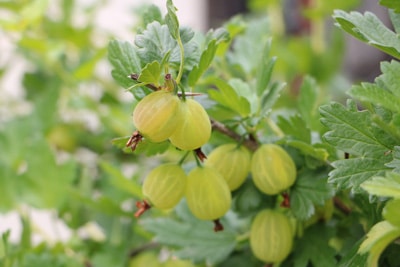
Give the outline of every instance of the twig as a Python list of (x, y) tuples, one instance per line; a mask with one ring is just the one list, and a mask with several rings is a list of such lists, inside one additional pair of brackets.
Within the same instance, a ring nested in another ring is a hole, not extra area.
[(228, 128), (222, 123), (213, 119), (211, 119), (211, 121), (212, 129), (217, 131), (229, 137), (238, 142), (243, 141), (242, 143), (249, 149), (253, 151), (255, 151), (259, 146), (259, 144), (258, 144), (253, 136), (251, 136), (247, 139), (243, 140), (243, 137), (235, 132)]
[(335, 197), (333, 198), (334, 206), (337, 208), (346, 215), (348, 215), (352, 212), (351, 208), (350, 208), (341, 201), (342, 200), (337, 197)]

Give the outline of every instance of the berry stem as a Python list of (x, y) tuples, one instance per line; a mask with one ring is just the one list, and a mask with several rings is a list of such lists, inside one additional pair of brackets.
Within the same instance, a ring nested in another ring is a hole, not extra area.
[(137, 218), (141, 216), (144, 212), (151, 208), (150, 204), (145, 200), (141, 201), (136, 202), (136, 207), (139, 209), (135, 212), (134, 216)]
[(223, 225), (222, 224), (219, 219), (215, 219), (217, 220), (213, 220), (214, 224), (214, 231), (216, 232), (223, 231), (224, 229)]

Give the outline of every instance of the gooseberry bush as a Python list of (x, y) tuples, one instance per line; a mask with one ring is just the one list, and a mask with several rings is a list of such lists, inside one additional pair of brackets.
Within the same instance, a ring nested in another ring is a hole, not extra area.
[[(272, 26), (262, 19), (233, 19), (220, 28), (211, 30), (203, 35), (185, 27), (180, 27), (176, 7), (168, 0), (165, 18), (155, 6), (147, 9), (145, 23), (131, 42), (112, 40), (109, 45), (109, 59), (113, 66), (112, 75), (116, 81), (134, 96), (132, 135), (114, 139), (114, 144), (126, 152), (157, 159), (158, 164), (143, 181), (143, 200), (138, 201), (136, 216), (145, 230), (153, 234), (154, 241), (169, 248), (173, 255), (202, 265), (225, 266), (397, 266), (395, 251), (399, 249), (396, 239), (400, 238), (399, 204), (399, 154), (400, 128), (399, 113), (400, 63), (395, 59), (381, 64), (382, 75), (373, 83), (355, 85), (347, 92), (352, 98), (345, 103), (329, 102), (312, 76), (303, 76), (296, 95), (291, 103), (279, 100), (289, 98), (285, 82), (274, 79), (274, 69), (279, 58), (273, 56)], [(390, 1), (382, 1), (389, 9), (390, 17), (397, 35), (370, 13), (335, 11), (333, 16), (337, 25), (345, 31), (398, 59), (400, 55), (400, 15)]]
[[(283, 1), (247, 0), (251, 12), (233, 17), (216, 29), (201, 33), (180, 25), (179, 14), (171, 0), (166, 1), (166, 15), (154, 6), (143, 7), (130, 40), (116, 40), (113, 34), (99, 30), (92, 21), (105, 1), (94, 1), (89, 8), (79, 8), (73, 0), (50, 1), (37, 0), (24, 3), (5, 2), (0, 4), (7, 11), (0, 23), (3, 32), (16, 45), (15, 56), (0, 61), (0, 79), (6, 76), (15, 59), (22, 58), (28, 63), (19, 85), (24, 93), (19, 101), (0, 98), (0, 212), (16, 213), (21, 231), (19, 239), (15, 237), (15, 229), (2, 231), (4, 224), (0, 217), (0, 266), (9, 267), (259, 267), (274, 267), (398, 266), (400, 226), (399, 130), (400, 46), (400, 10), (396, 1), (382, 0), (381, 4), (387, 8), (391, 25), (386, 27), (373, 13), (349, 12), (357, 6), (357, 0), (317, 1), (300, 1), (302, 14), (294, 14), (299, 25), (287, 25)], [(391, 60), (380, 63), (381, 74), (372, 82), (361, 82), (351, 86), (342, 73), (343, 37), (347, 33), (390, 56)], [(34, 219), (34, 210), (49, 212), (54, 224), (38, 225)], [(50, 239), (45, 230), (54, 229), (58, 233), (60, 223), (69, 231), (69, 238)], [(89, 25), (82, 27), (73, 21), (78, 10)]]

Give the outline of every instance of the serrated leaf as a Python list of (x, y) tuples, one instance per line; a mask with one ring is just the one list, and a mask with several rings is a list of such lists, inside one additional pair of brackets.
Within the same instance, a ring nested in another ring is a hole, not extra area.
[(367, 83), (362, 83), (361, 85), (353, 86), (349, 92), (350, 95), (358, 100), (367, 102), (374, 103), (395, 112), (400, 112), (400, 99), (388, 91), (380, 87), (375, 84)]
[(400, 173), (400, 146), (395, 146), (392, 152), (393, 158), (393, 160), (385, 165), (388, 167), (393, 168), (394, 173), (395, 172)]
[[(176, 68), (180, 66), (180, 49), (176, 41), (171, 36), (167, 25), (161, 25), (159, 22), (155, 21), (147, 25), (146, 29), (135, 37), (135, 44), (137, 47), (137, 53), (142, 62), (150, 62), (157, 61), (161, 63), (166, 54), (170, 52), (171, 54), (169, 60)], [(180, 35), (182, 42), (184, 45), (185, 67), (189, 68), (197, 62), (198, 58), (198, 54), (197, 52), (198, 48), (196, 43), (189, 41), (194, 37), (194, 32), (189, 28), (182, 28), (180, 31)]]
[(358, 253), (363, 254), (368, 253), (368, 259), (367, 266), (378, 266), (378, 260), (380, 256), (386, 247), (397, 238), (400, 236), (400, 228), (393, 225), (386, 221), (381, 221), (373, 226), (367, 234), (367, 238), (363, 241), (359, 248)]
[(385, 161), (381, 159), (375, 158), (371, 158), (363, 157), (361, 158), (352, 158), (348, 159), (338, 160), (332, 163), (332, 165), (335, 169), (329, 173), (329, 177), (328, 182), (333, 183), (340, 189), (352, 188), (352, 191), (359, 193), (361, 192), (360, 185), (372, 177), (378, 176), (382, 176), (386, 171), (391, 170), (385, 166)]
[(134, 46), (127, 42), (123, 42), (114, 40), (109, 43), (108, 48), (108, 58), (113, 67), (112, 74), (113, 77), (122, 87), (127, 88), (137, 83), (128, 77), (128, 75), (141, 72), (141, 63), (139, 58), (136, 53)]
[(361, 187), (365, 190), (370, 194), (378, 196), (400, 198), (400, 174), (395, 173), (391, 172), (388, 172), (385, 177), (380, 176), (374, 177), (372, 179), (361, 184)]
[(382, 214), (383, 216), (388, 222), (397, 227), (400, 227), (400, 199), (395, 199), (387, 202), (383, 210)]
[(208, 93), (210, 97), (216, 101), (221, 105), (226, 107), (236, 112), (243, 117), (249, 116), (250, 112), (250, 104), (247, 99), (237, 94), (237, 93), (233, 87), (223, 80), (218, 78), (213, 78), (208, 80), (209, 83), (215, 85), (219, 90), (209, 90)]
[(336, 10), (333, 16), (336, 21), (338, 26), (358, 39), (371, 45), (396, 58), (400, 58), (400, 37), (393, 32), (389, 29), (371, 12), (366, 12), (363, 16), (361, 13), (355, 12), (346, 13), (346, 12), (340, 10)]
[(315, 172), (308, 171), (299, 174), (297, 178), (295, 183), (290, 192), (290, 201), (291, 209), (295, 217), (301, 220), (305, 220), (309, 218), (314, 214), (315, 210), (314, 205), (323, 206), (326, 200), (332, 197), (334, 192), (330, 185), (327, 182), (326, 178), (319, 174)]
[(328, 127), (330, 130), (323, 136), (326, 141), (336, 148), (357, 156), (366, 156), (380, 158), (390, 149), (384, 145), (384, 141), (377, 138), (384, 138), (378, 135), (378, 137), (374, 136), (374, 132), (371, 120), (371, 113), (367, 111), (354, 111), (347, 109), (342, 105), (338, 103), (333, 103), (329, 105), (320, 106), (321, 119), (321, 123)]
[[(400, 32), (400, 12), (395, 12), (396, 11), (392, 10), (393, 9), (389, 10), (389, 16), (395, 31), (395, 32), (399, 34)], [(396, 1), (398, 0), (394, 0)]]
[(154, 61), (152, 62), (147, 64), (142, 70), (138, 78), (138, 79), (141, 83), (148, 84), (152, 84), (156, 86), (157, 87), (159, 86), (159, 82), (162, 70), (161, 69), (160, 63), (158, 61)]
[(396, 98), (400, 98), (400, 78), (398, 74), (399, 72), (400, 74), (400, 62), (393, 60), (390, 62), (382, 62), (380, 66), (382, 73), (376, 80), (377, 84), (383, 84), (387, 90), (389, 90)]
[(167, 0), (167, 5), (166, 3), (167, 9), (167, 14), (165, 18), (165, 21), (168, 27), (170, 33), (172, 37), (176, 40), (179, 38), (179, 23), (178, 19), (176, 15), (177, 8), (174, 5), (172, 1), (173, 0)]
[(336, 253), (335, 249), (329, 246), (329, 240), (334, 236), (335, 232), (333, 228), (326, 226), (322, 224), (316, 224), (305, 230), (304, 234), (301, 239), (299, 239), (295, 246), (293, 255), (294, 267), (320, 266), (329, 267), (337, 267)]
[(232, 251), (236, 245), (235, 234), (227, 229), (217, 233), (212, 230), (212, 223), (210, 222), (198, 220), (194, 221), (180, 221), (169, 218), (159, 218), (155, 219), (150, 219), (141, 221), (143, 227), (147, 230), (155, 234), (154, 240), (162, 244), (178, 247), (174, 254), (180, 258), (187, 259), (191, 259), (196, 262), (200, 262), (205, 261), (209, 264), (215, 264), (225, 259)]
[(388, 8), (391, 9), (395, 10), (396, 12), (400, 12), (400, 8), (399, 1), (397, 0), (380, 0), (379, 3), (379, 4)]

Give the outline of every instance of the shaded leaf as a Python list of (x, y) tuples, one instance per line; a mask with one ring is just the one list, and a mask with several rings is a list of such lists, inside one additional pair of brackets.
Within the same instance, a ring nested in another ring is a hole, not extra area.
[(323, 206), (327, 200), (333, 196), (334, 192), (329, 184), (327, 184), (327, 180), (324, 176), (324, 173), (319, 174), (315, 172), (307, 171), (308, 172), (299, 173), (295, 183), (291, 189), (290, 194), (290, 203), (291, 209), (295, 217), (301, 220), (305, 220), (309, 218), (314, 214), (315, 210), (314, 205)]
[(305, 267), (310, 266), (309, 263), (313, 266), (336, 267), (337, 266), (336, 253), (335, 249), (329, 246), (329, 240), (334, 236), (335, 232), (333, 228), (320, 224), (315, 224), (306, 230), (302, 238), (297, 241), (295, 245), (294, 252), (294, 267)]

